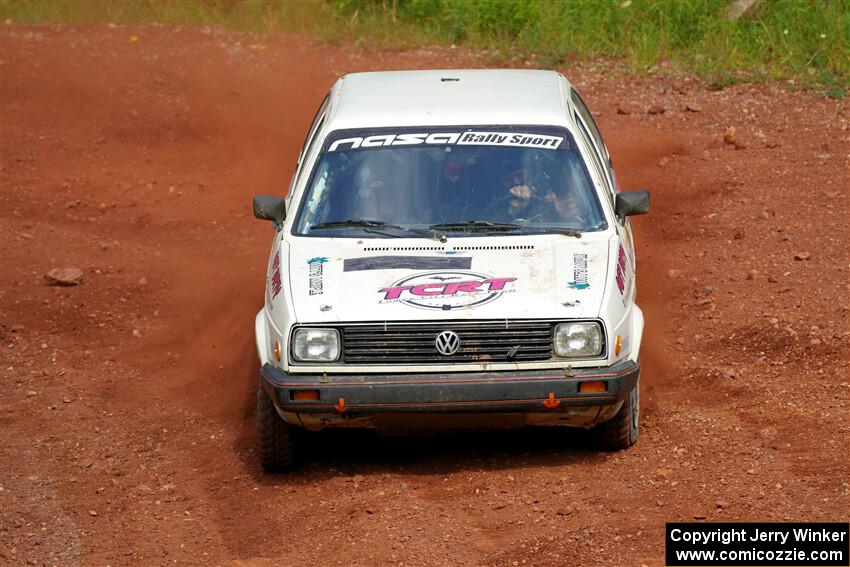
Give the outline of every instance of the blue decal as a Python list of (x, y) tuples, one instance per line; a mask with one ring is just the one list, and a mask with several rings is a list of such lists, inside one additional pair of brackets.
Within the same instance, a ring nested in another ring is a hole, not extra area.
[(574, 254), (574, 280), (568, 283), (568, 288), (580, 290), (589, 288), (587, 269), (587, 254)]
[(309, 284), (309, 295), (323, 295), (323, 264), (329, 261), (327, 257), (316, 257), (307, 261), (309, 268), (308, 280)]

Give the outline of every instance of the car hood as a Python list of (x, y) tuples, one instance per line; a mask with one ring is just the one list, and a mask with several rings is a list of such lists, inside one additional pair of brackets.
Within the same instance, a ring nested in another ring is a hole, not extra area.
[(289, 241), (289, 288), (296, 317), (299, 323), (459, 319), (576, 318), (597, 318), (604, 295), (609, 251), (609, 241), (604, 235), (586, 234), (580, 239), (562, 235), (455, 238), (444, 244), (420, 239), (393, 239), (297, 238)]

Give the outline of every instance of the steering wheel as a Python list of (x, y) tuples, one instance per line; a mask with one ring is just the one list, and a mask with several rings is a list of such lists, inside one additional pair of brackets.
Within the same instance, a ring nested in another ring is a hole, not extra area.
[[(515, 200), (526, 201), (526, 205), (517, 211), (517, 213), (523, 213), (527, 211), (532, 211), (540, 207), (541, 204), (545, 205), (542, 198), (536, 192), (532, 192), (530, 197), (527, 201), (509, 193), (493, 201), (482, 209), (481, 216), (488, 220), (494, 215), (498, 218), (509, 215), (510, 203)], [(527, 221), (531, 219), (519, 218), (513, 218), (511, 222)]]

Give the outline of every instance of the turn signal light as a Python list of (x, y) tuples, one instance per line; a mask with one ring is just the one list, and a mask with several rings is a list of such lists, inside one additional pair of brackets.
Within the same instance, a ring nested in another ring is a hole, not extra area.
[(291, 392), (291, 399), (295, 401), (319, 401), (319, 390), (296, 390)]
[(273, 351), (276, 361), (280, 362), (281, 360), (282, 355), (281, 350), (281, 346), (279, 342), (275, 341), (273, 345)]
[(588, 381), (579, 383), (579, 393), (605, 393), (607, 390), (607, 386), (605, 381)]
[(622, 347), (622, 336), (618, 335), (616, 339), (615, 350), (615, 355), (619, 355), (621, 351)]

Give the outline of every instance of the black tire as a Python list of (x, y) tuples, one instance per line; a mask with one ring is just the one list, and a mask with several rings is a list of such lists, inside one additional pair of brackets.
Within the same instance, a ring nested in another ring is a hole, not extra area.
[(615, 416), (609, 421), (595, 427), (591, 431), (594, 446), (599, 450), (608, 451), (617, 451), (625, 449), (635, 444), (639, 435), (639, 411), (640, 403), (639, 396), (640, 382), (639, 377), (635, 386)]
[(257, 400), (256, 419), (258, 443), (258, 455), (262, 466), (267, 472), (274, 473), (290, 470), (296, 466), (298, 453), (298, 438), (300, 433), (297, 428), (285, 422), (277, 412), (272, 401), (260, 384), (257, 394)]

